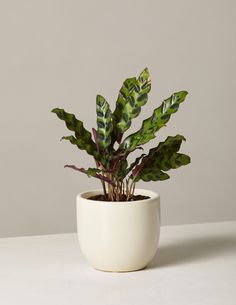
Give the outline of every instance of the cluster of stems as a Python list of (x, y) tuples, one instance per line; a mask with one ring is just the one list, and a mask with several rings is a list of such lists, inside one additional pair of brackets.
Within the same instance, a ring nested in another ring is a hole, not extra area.
[(106, 200), (111, 201), (127, 201), (131, 200), (134, 194), (135, 186), (135, 182), (129, 178), (124, 181), (121, 180), (115, 181), (114, 177), (110, 173), (107, 177), (112, 183), (108, 182), (104, 182), (106, 181), (101, 179), (100, 180), (102, 184), (104, 196)]
[[(101, 174), (100, 179), (102, 186), (105, 199), (109, 201), (127, 201), (131, 200), (134, 194), (135, 186), (135, 179), (131, 175), (127, 178), (123, 177), (119, 177), (118, 170), (124, 160), (124, 159), (117, 159), (114, 161), (113, 159), (113, 166), (108, 169), (104, 167), (101, 163), (97, 162), (96, 163), (97, 168), (101, 170)], [(126, 157), (125, 155), (125, 160), (126, 160), (127, 155)]]

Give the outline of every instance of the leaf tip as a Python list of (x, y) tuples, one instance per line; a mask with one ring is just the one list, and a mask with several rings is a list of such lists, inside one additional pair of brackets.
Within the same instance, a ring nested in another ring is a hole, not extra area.
[(98, 101), (102, 101), (106, 99), (100, 94), (97, 94), (96, 97), (97, 102)]
[(142, 81), (147, 80), (149, 82), (151, 81), (150, 74), (148, 67), (145, 67), (141, 73), (140, 74), (138, 79)]
[(191, 162), (191, 157), (189, 156), (187, 156), (187, 161), (188, 163), (186, 164), (190, 164)]
[(182, 139), (180, 140), (186, 141), (186, 138), (182, 135), (178, 134), (177, 133), (176, 138)]
[(184, 90), (182, 91), (181, 92), (184, 97), (186, 97), (188, 95), (188, 91)]

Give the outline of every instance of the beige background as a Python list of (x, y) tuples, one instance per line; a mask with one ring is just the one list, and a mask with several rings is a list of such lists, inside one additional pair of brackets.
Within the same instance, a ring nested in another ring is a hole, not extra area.
[(68, 143), (59, 141), (60, 137), (69, 134), (63, 123), (50, 113), (51, 108), (58, 106), (77, 114), (87, 128), (95, 127), (95, 97), (97, 93), (103, 94), (110, 102), (113, 110), (119, 88), (126, 77), (136, 75), (147, 65), (152, 73), (153, 88), (149, 101), (139, 118), (134, 121), (131, 131), (135, 130), (160, 102), (174, 91), (185, 89), (190, 92), (187, 100), (165, 129), (161, 130), (158, 136), (146, 149), (168, 136), (180, 133), (186, 136), (187, 141), (181, 149), (192, 156), (192, 165), (172, 172), (170, 181), (158, 183), (140, 183), (138, 187), (144, 187), (160, 192), (162, 199), (162, 224), (174, 224), (229, 220), (236, 220), (235, 183), (236, 179), (235, 152), (236, 103), (235, 98), (236, 42), (236, 1), (187, 1), (124, 1), (20, 0), (0, 0), (0, 84), (1, 117), (0, 124), (1, 152), (0, 170), (1, 188), (0, 213), (0, 236), (9, 236), (68, 232), (75, 231), (75, 195), (80, 191), (100, 187), (99, 182), (63, 167), (67, 162), (81, 166), (94, 165), (84, 151), (79, 151)]

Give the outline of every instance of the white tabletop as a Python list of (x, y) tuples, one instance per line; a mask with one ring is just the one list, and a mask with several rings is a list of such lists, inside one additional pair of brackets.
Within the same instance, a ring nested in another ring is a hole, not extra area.
[(85, 262), (80, 253), (75, 234), (64, 234), (28, 237), (8, 238), (0, 238), (0, 304), (5, 305), (62, 305), (119, 305), (170, 305), (236, 305), (236, 222), (225, 222), (223, 223), (171, 226), (161, 228), (161, 236), (159, 249), (157, 255), (147, 269), (138, 272), (122, 273), (109, 273), (94, 270)]

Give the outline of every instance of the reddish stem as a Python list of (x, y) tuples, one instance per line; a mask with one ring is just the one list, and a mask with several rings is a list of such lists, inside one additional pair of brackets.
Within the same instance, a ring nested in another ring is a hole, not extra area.
[[(115, 184), (112, 180), (111, 180), (105, 176), (102, 175), (97, 173), (94, 173), (92, 176), (99, 179), (104, 181), (113, 186), (114, 188)], [(68, 168), (70, 168), (83, 173), (87, 174), (87, 170), (83, 168), (79, 168), (74, 165), (66, 165), (63, 167)]]

